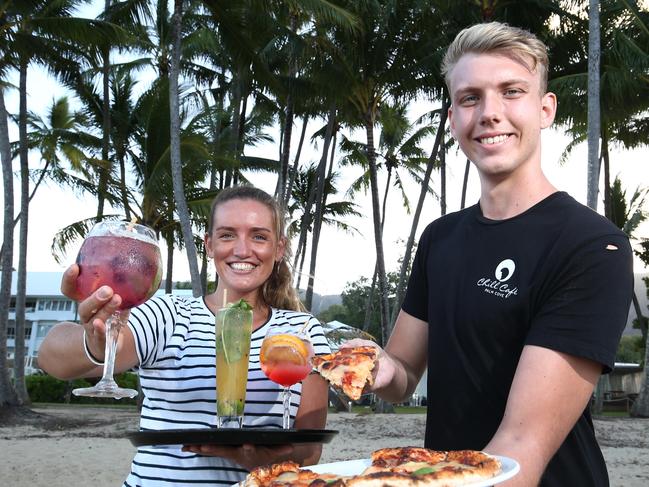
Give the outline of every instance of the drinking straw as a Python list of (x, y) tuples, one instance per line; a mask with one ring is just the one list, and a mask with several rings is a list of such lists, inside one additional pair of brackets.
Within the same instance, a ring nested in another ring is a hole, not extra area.
[(133, 216), (127, 227), (127, 231), (133, 231), (134, 225), (135, 225), (137, 221), (137, 217), (135, 216)]
[(225, 308), (227, 304), (227, 288), (225, 288), (223, 294), (223, 298), (222, 307)]
[(310, 321), (310, 318), (307, 318), (303, 325), (299, 331), (298, 334), (304, 334), (305, 331)]

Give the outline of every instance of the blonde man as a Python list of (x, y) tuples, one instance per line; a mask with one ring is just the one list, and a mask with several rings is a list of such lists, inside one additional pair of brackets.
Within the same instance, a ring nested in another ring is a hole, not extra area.
[(481, 184), (480, 203), (432, 222), (422, 234), (404, 302), (393, 333), (379, 361), (374, 391), (386, 400), (402, 401), (412, 393), (424, 370), (428, 367), (428, 407), (425, 446), (436, 449), (479, 449), (517, 459), (522, 469), (506, 486), (608, 486), (608, 474), (594, 434), (588, 404), (600, 374), (613, 368), (616, 347), (627, 317), (632, 289), (632, 256), (627, 237), (605, 219), (555, 188), (541, 170), (541, 130), (553, 124), (557, 103), (555, 94), (546, 92), (548, 61), (545, 45), (528, 32), (499, 23), (487, 23), (463, 30), (449, 48), (443, 66), (451, 99), (449, 118), (452, 134), (478, 170)]

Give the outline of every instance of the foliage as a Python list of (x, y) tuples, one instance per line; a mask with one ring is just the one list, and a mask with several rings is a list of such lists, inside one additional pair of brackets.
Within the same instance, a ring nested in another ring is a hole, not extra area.
[[(366, 277), (362, 277), (357, 280), (352, 282), (348, 282), (342, 293), (342, 304), (333, 305), (320, 313), (319, 319), (324, 322), (336, 320), (362, 330), (365, 322), (366, 304), (370, 296), (372, 295), (369, 325), (365, 331), (375, 338), (381, 337), (380, 320), (379, 297), (377, 292), (372, 292), (372, 285), (371, 280)], [(391, 306), (393, 304), (398, 278), (398, 273), (394, 272), (387, 273), (388, 283), (388, 295)]]
[(341, 304), (333, 304), (323, 311), (319, 313), (317, 317), (320, 322), (325, 323), (333, 321), (339, 321), (347, 324), (347, 320), (349, 315), (349, 311), (345, 305)]
[[(69, 402), (74, 403), (97, 404), (114, 403), (114, 399), (108, 399), (85, 397), (78, 397), (71, 394), (72, 389), (82, 387), (89, 387), (92, 383), (85, 379), (77, 379), (73, 381), (66, 381), (58, 379), (48, 375), (40, 374), (26, 376), (26, 384), (28, 393), (32, 402), (61, 403), (65, 403)], [(136, 374), (127, 372), (115, 376), (116, 382), (122, 387), (137, 389), (137, 385), (138, 379)], [(120, 404), (136, 404), (137, 398), (132, 399), (124, 399), (120, 400)]]
[(622, 336), (616, 353), (615, 362), (636, 363), (642, 364), (644, 358), (644, 354), (645, 344), (642, 336)]

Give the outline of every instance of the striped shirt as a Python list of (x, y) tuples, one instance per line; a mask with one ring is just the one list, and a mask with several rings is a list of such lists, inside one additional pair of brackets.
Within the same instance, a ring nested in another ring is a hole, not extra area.
[[(214, 315), (205, 304), (203, 297), (185, 299), (171, 295), (154, 298), (131, 311), (128, 325), (134, 336), (139, 363), (138, 372), (144, 398), (140, 421), (140, 430), (189, 429), (216, 427), (216, 400)], [(143, 486), (230, 485), (245, 477), (247, 470), (227, 459), (203, 456), (181, 451), (181, 445), (139, 447), (132, 464), (131, 471), (123, 485), (127, 487)], [(301, 327), (309, 319), (308, 332), (312, 342), (315, 354), (329, 353), (330, 349), (319, 322), (308, 313), (271, 308), (270, 320), (252, 333), (243, 427), (281, 428), (283, 407), (281, 387), (268, 379), (260, 368), (259, 355), (262, 340), (271, 327)], [(295, 418), (301, 399), (301, 382), (291, 387), (291, 424)]]

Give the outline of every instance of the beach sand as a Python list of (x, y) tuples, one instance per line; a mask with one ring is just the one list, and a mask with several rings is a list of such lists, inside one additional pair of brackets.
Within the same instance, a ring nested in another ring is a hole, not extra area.
[[(132, 409), (110, 408), (46, 407), (33, 410), (48, 417), (27, 418), (22, 426), (7, 426), (9, 418), (0, 418), (0, 485), (8, 487), (22, 486), (37, 487), (65, 487), (76, 486), (111, 487), (120, 485), (127, 473), (135, 448), (123, 435), (137, 430), (138, 413)], [(422, 414), (361, 415), (346, 413), (329, 414), (327, 428), (340, 431), (331, 442), (325, 445), (320, 463), (324, 463), (368, 457), (371, 451), (383, 447), (406, 446), (422, 446), (425, 418)], [(612, 487), (645, 487), (649, 485), (649, 419), (595, 419), (596, 431), (606, 459)]]

